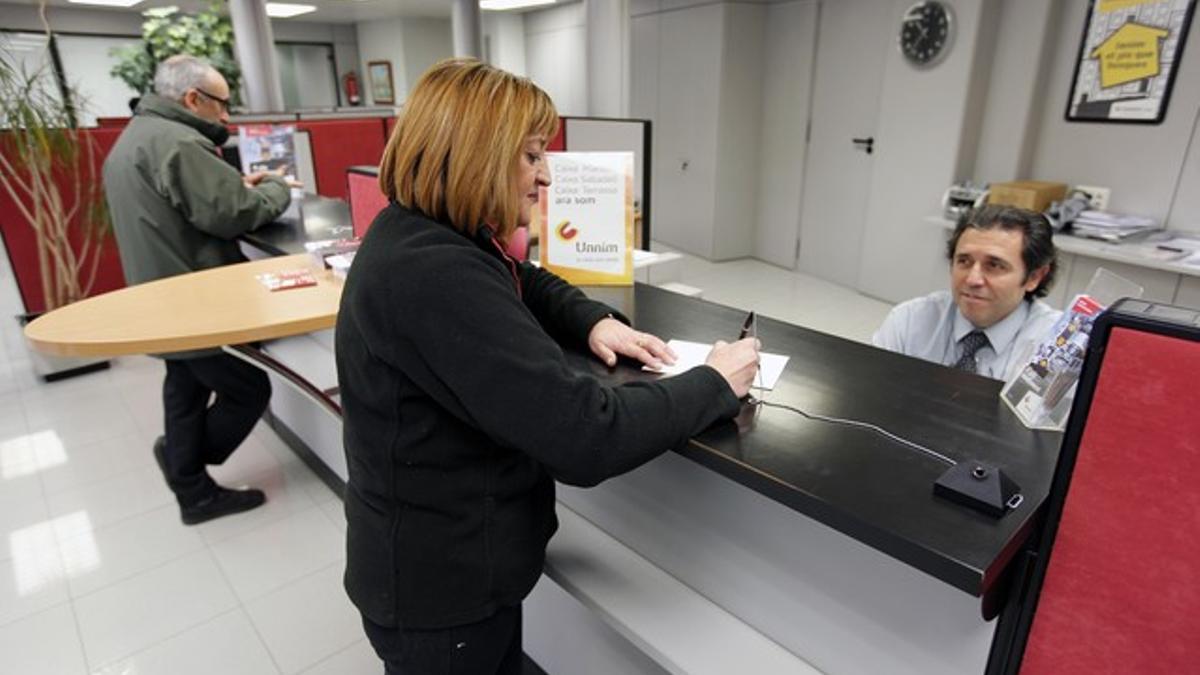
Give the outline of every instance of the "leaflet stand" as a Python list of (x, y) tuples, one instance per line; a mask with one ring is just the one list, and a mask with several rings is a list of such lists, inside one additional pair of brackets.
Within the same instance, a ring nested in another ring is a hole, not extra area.
[(1026, 358), (1026, 364), (1002, 389), (1000, 397), (1028, 428), (1063, 431), (1070, 414), (1074, 388), (1079, 379), (1093, 323), (1101, 312), (1121, 298), (1140, 298), (1143, 292), (1142, 287), (1103, 268), (1098, 268), (1083, 295), (1076, 296), (1050, 332)]

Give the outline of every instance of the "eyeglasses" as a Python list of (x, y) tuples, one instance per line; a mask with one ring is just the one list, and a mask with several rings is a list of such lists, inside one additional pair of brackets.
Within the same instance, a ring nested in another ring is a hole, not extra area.
[(217, 103), (221, 106), (224, 111), (228, 112), (230, 107), (230, 99), (216, 96), (198, 87), (194, 87), (196, 92)]

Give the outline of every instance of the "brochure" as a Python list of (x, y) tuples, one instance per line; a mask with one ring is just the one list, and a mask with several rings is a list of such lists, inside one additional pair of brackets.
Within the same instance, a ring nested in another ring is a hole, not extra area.
[(270, 171), (280, 173), (284, 178), (294, 181), (298, 180), (294, 139), (295, 125), (245, 124), (239, 126), (238, 148), (242, 170), (245, 175), (260, 171)]
[(315, 286), (318, 282), (310, 269), (295, 269), (293, 270), (284, 270), (257, 275), (257, 279), (271, 292), (311, 286)]

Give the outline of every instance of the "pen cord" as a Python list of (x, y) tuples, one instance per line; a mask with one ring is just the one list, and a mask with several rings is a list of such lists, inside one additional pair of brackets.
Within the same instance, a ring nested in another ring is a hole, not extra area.
[(843, 425), (866, 429), (881, 435), (895, 442), (923, 452), (935, 459), (954, 467), (957, 462), (943, 454), (894, 434), (877, 425), (856, 420), (833, 417), (812, 413), (808, 413), (798, 408), (784, 404), (772, 403), (751, 397), (750, 401), (752, 405), (776, 408), (791, 411), (811, 420)]

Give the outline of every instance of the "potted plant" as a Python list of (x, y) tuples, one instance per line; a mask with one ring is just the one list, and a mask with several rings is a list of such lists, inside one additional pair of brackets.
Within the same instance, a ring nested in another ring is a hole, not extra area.
[(186, 54), (204, 58), (225, 78), (230, 88), (232, 103), (236, 106), (240, 100), (240, 70), (233, 52), (233, 31), (230, 19), (223, 11), (221, 3), (214, 2), (209, 8), (192, 14), (181, 12), (175, 7), (152, 8), (143, 12), (142, 43), (112, 49), (111, 54), (119, 59), (109, 74), (121, 80), (140, 94), (150, 93), (153, 89), (154, 72), (159, 62), (173, 55)]
[[(75, 107), (80, 101), (46, 68), (27, 70), (6, 48), (0, 51), (0, 154), (0, 189), (14, 206), (2, 216), (11, 221), (23, 221), (32, 229), (42, 306), (46, 312), (89, 296), (96, 279), (104, 244), (111, 233), (97, 163), (95, 140), (75, 125)], [(105, 360), (49, 357), (30, 349), (35, 369), (46, 381), (108, 366)], [(18, 318), (23, 324), (37, 317), (28, 313)]]

